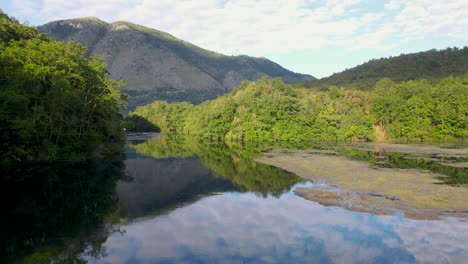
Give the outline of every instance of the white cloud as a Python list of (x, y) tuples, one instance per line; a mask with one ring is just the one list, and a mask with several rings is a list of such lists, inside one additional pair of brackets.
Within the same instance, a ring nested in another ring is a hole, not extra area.
[(396, 10), (401, 8), (404, 2), (403, 0), (390, 0), (389, 2), (385, 4), (385, 8), (389, 9), (390, 10)]
[(34, 21), (34, 18), (44, 21), (87, 16), (96, 16), (108, 22), (124, 20), (162, 30), (207, 49), (227, 54), (247, 54), (255, 56), (266, 56), (266, 54), (284, 54), (333, 46), (352, 51), (369, 49), (384, 51), (415, 40), (424, 40), (430, 38), (468, 40), (468, 0), (435, 0), (431, 1), (421, 0), (408, 1), (398, 0), (331, 0), (327, 1), (305, 0), (189, 0), (174, 1), (170, 0), (80, 0), (71, 1), (55, 0), (10, 0), (14, 15), (21, 20)]
[(158, 1), (140, 0), (127, 1), (117, 0), (92, 1), (88, 0), (67, 1), (57, 0), (44, 0), (42, 6), (38, 11), (37, 16), (45, 17), (50, 20), (87, 16), (95, 16), (108, 21), (125, 20), (162, 30), (199, 45), (205, 48), (232, 54), (245, 53), (260, 55), (272, 52), (287, 52), (321, 47), (327, 45), (334, 44), (338, 41), (350, 38), (359, 28), (364, 21), (357, 20), (357, 15), (347, 16), (348, 10), (363, 0), (329, 1), (314, 8), (307, 8), (312, 4), (318, 4), (305, 0), (262, 0), (258, 1), (240, 0), (230, 0), (222, 3), (218, 0), (192, 0), (174, 1), (162, 0)]
[(38, 2), (34, 0), (11, 0), (11, 5), (13, 9), (18, 10), (18, 12), (22, 17), (34, 16), (39, 7), (40, 6)]
[(468, 2), (466, 1), (455, 0), (449, 1), (425, 1), (420, 0), (416, 1), (407, 1), (402, 4), (401, 12), (396, 16), (394, 24), (402, 29), (402, 34), (411, 38), (417, 38), (429, 36), (436, 36), (441, 37), (456, 36), (464, 38), (468, 38), (468, 33), (466, 29), (468, 26)]

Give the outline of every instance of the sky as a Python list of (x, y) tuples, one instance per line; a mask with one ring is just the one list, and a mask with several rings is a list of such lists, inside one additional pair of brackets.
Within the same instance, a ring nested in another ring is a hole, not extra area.
[(0, 7), (3, 11), (19, 20), (37, 26), (54, 20), (93, 16), (108, 22), (127, 21), (165, 31), (181, 39), (188, 41), (201, 47), (228, 55), (238, 55), (242, 54), (270, 59), (292, 71), (310, 74), (318, 78), (325, 77), (363, 63), (371, 59), (429, 50), (468, 46), (468, 1), (464, 0), (278, 0), (84, 0), (66, 1), (62, 0), (1, 0)]

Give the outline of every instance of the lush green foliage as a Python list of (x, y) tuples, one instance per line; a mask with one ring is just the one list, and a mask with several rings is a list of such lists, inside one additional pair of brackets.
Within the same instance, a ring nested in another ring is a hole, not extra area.
[(432, 85), (426, 80), (411, 81), (399, 83), (394, 83), (388, 79), (381, 80), (376, 84), (375, 91), (375, 97), (372, 104), (372, 113), (375, 115), (377, 122), (375, 123), (387, 133), (387, 138), (394, 139), (405, 142), (441, 141), (466, 139), (468, 136), (468, 75), (462, 78), (450, 77), (441, 80)]
[(7, 42), (11, 40), (30, 39), (35, 38), (39, 38), (45, 40), (49, 38), (45, 35), (38, 35), (36, 30), (34, 28), (26, 26), (21, 24), (15, 19), (11, 18), (0, 10), (0, 40), (2, 43)]
[(452, 75), (462, 77), (468, 70), (468, 46), (461, 49), (456, 48), (448, 48), (444, 50), (433, 50), (411, 54), (404, 54), (394, 57), (375, 59), (363, 64), (339, 73), (334, 74), (329, 77), (310, 81), (305, 84), (308, 87), (312, 87), (318, 89), (326, 89), (331, 85), (339, 86), (356, 87), (362, 89), (372, 89), (376, 82), (383, 78), (388, 78), (396, 82), (412, 80), (424, 78), (430, 80), (435, 80)]
[(134, 114), (141, 116), (158, 125), (163, 132), (185, 134), (201, 139), (223, 142), (231, 148), (254, 149), (267, 146), (306, 147), (314, 143), (325, 142), (368, 141), (388, 139), (403, 142), (462, 140), (468, 137), (468, 74), (464, 77), (448, 77), (437, 82), (422, 80), (395, 83), (388, 79), (380, 80), (371, 91), (331, 87), (325, 92), (296, 88), (277, 79), (264, 78), (256, 82), (247, 82), (225, 96), (195, 106), (188, 103), (170, 103), (158, 101), (136, 109)]
[(256, 82), (247, 82), (242, 85), (232, 92), (215, 100), (203, 103), (197, 106), (186, 103), (171, 104), (158, 101), (146, 106), (137, 108), (134, 114), (139, 115), (158, 125), (164, 133), (181, 133), (214, 141), (222, 141), (232, 148), (254, 148), (275, 145), (301, 147), (313, 142), (334, 141), (373, 140), (373, 119), (369, 114), (370, 102), (368, 93), (356, 90), (332, 89), (332, 92), (316, 92), (304, 89), (296, 89), (278, 79), (270, 79), (264, 78)]
[(125, 99), (118, 89), (121, 84), (107, 78), (108, 73), (101, 58), (93, 57), (89, 58), (85, 56), (86, 49), (79, 44), (56, 42), (44, 35), (38, 34), (35, 29), (18, 23), (0, 12), (0, 160), (5, 161), (81, 159), (91, 157), (99, 157), (113, 154), (121, 150), (123, 135), (121, 121), (122, 117), (118, 111)]

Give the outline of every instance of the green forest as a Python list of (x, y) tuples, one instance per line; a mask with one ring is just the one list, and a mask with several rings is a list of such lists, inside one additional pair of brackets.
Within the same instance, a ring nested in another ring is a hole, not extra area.
[(123, 84), (109, 79), (107, 70), (102, 58), (85, 56), (87, 48), (72, 42), (65, 43), (54, 41), (46, 35), (37, 33), (36, 29), (19, 23), (0, 11), (0, 149), (0, 162), (5, 163), (32, 161), (78, 160), (90, 158), (110, 156), (121, 152), (124, 136), (120, 111), (125, 104), (125, 96), (117, 89)]
[(304, 83), (306, 87), (318, 90), (322, 90), (326, 89), (330, 86), (338, 86), (353, 87), (361, 89), (372, 89), (380, 79), (387, 78), (397, 82), (421, 79), (423, 78), (432, 81), (436, 81), (440, 79), (451, 75), (461, 77), (468, 71), (468, 47), (459, 48), (455, 47), (442, 50), (432, 50), (386, 58), (374, 59), (357, 66), (321, 79), (309, 81)]
[(308, 147), (312, 144), (365, 141), (422, 142), (440, 142), (464, 140), (468, 137), (468, 74), (463, 77), (448, 77), (435, 82), (422, 79), (396, 83), (387, 78), (378, 81), (372, 89), (364, 90), (349, 88), (330, 87), (325, 91), (317, 91), (288, 84), (278, 79), (263, 78), (255, 82), (246, 82), (231, 92), (214, 100), (195, 105), (188, 103), (168, 103), (164, 101), (157, 101), (148, 105), (139, 107), (130, 115), (137, 115), (147, 119), (161, 129), (163, 133), (189, 135), (205, 141), (221, 141), (231, 148), (238, 149), (255, 149), (270, 146), (297, 147)]

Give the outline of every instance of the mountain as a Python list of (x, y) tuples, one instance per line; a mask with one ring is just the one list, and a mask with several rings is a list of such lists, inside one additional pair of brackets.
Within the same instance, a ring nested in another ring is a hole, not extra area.
[(307, 87), (313, 87), (317, 89), (325, 89), (331, 86), (351, 86), (363, 89), (371, 89), (377, 81), (383, 78), (389, 78), (395, 81), (404, 81), (424, 78), (431, 80), (436, 80), (450, 75), (461, 76), (468, 71), (468, 46), (461, 49), (455, 48), (449, 48), (442, 50), (432, 50), (410, 54), (403, 54), (399, 56), (372, 60), (363, 64), (339, 73), (336, 73), (328, 77), (317, 80), (308, 81), (305, 83)]
[(81, 18), (51, 22), (37, 28), (60, 41), (76, 41), (88, 47), (88, 55), (105, 55), (109, 70), (113, 79), (118, 80), (123, 79), (127, 84), (123, 91), (133, 97), (129, 101), (129, 108), (159, 99), (171, 101), (188, 101), (195, 103), (214, 98), (231, 90), (245, 80), (256, 80), (265, 75), (273, 77), (279, 77), (288, 82), (295, 82), (316, 79), (311, 76), (292, 72), (265, 58), (257, 58), (246, 56), (229, 56), (206, 50), (161, 31), (126, 22), (107, 23), (96, 18)]

